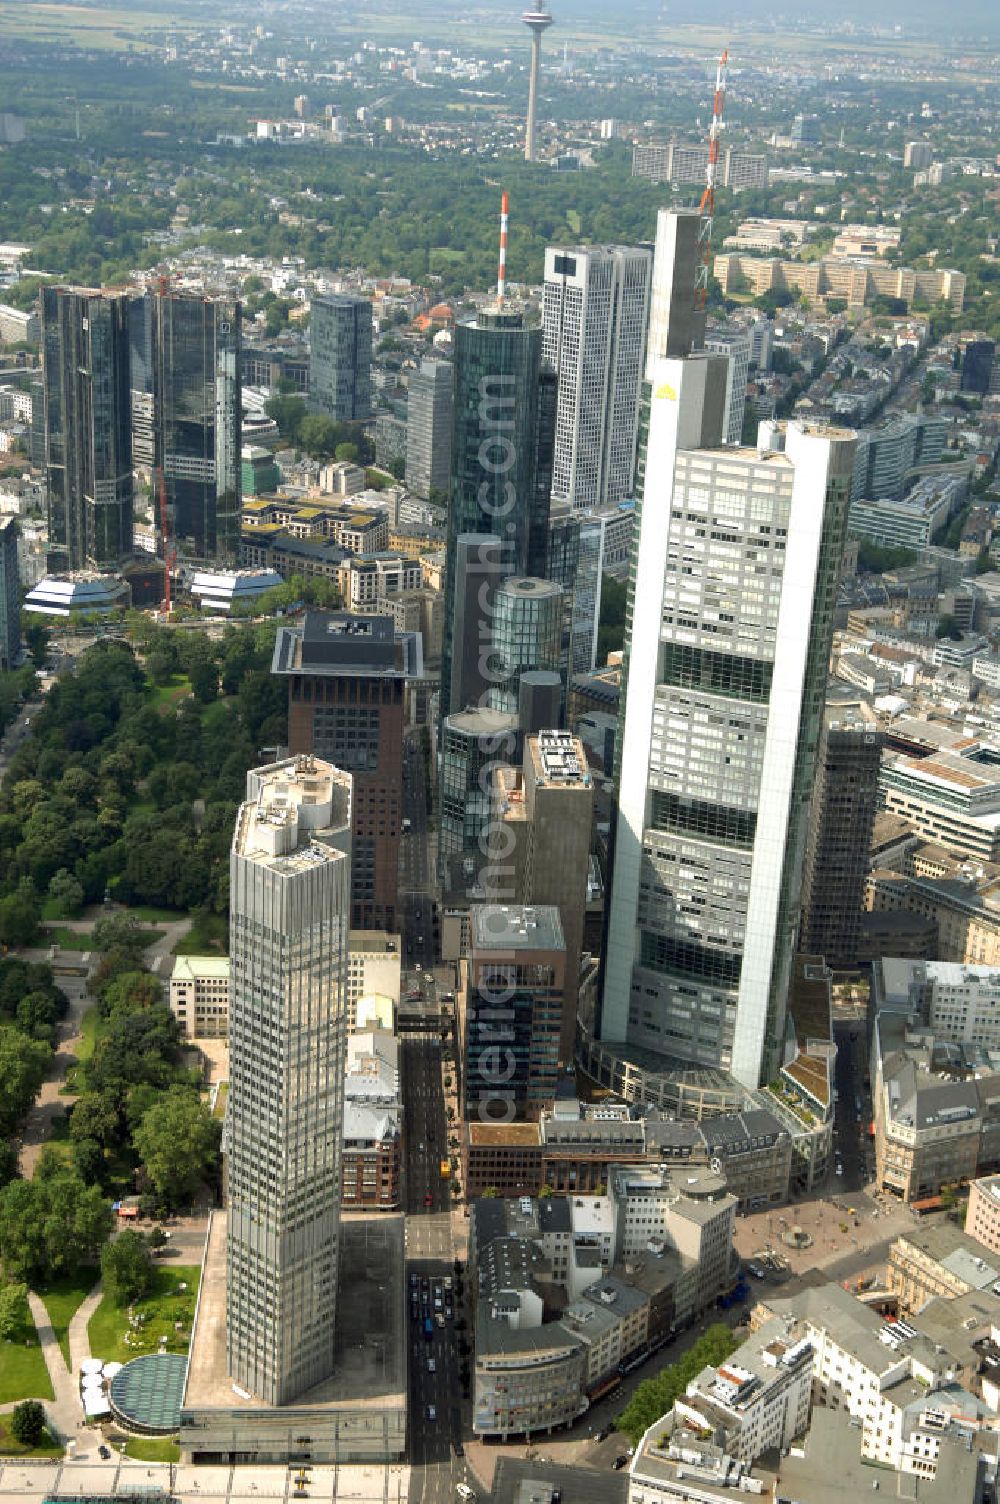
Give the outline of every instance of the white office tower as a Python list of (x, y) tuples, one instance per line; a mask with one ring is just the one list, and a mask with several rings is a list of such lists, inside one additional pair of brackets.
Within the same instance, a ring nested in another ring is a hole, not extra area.
[(350, 912), (351, 776), (322, 761), (301, 755), (247, 773), (247, 801), (240, 807), (231, 853), (230, 932), (231, 963), (230, 1072), (227, 1125), (227, 1362), (234, 1385), (269, 1405), (287, 1404), (331, 1374), (337, 1289), (344, 1065), (347, 1029), (347, 932)]
[(740, 444), (742, 436), (753, 338), (748, 330), (713, 330), (705, 339), (705, 351), (726, 356), (728, 364), (725, 408), (723, 423), (723, 443), (735, 445)]
[(771, 1079), (784, 1054), (787, 1001), (811, 794), (855, 448), (853, 432), (788, 424), (785, 453), (717, 446), (724, 399), (726, 361), (704, 354), (657, 362), (653, 375), (643, 494), (633, 542), (632, 601), (619, 785), (619, 806), (600, 1039), (617, 1042), (621, 1054), (665, 1074), (711, 1068), (752, 1089)]
[(648, 316), (652, 254), (647, 247), (550, 247), (546, 249), (543, 300), (543, 357), (559, 374), (551, 500), (581, 510), (619, 501), (633, 494), (636, 439)]
[(699, 239), (701, 216), (697, 209), (661, 209), (658, 214), (652, 276), (645, 373), (646, 381), (651, 380), (656, 362), (662, 357), (681, 358), (703, 345), (705, 331), (705, 310), (697, 306), (695, 291), (698, 270), (701, 260), (701, 243)]

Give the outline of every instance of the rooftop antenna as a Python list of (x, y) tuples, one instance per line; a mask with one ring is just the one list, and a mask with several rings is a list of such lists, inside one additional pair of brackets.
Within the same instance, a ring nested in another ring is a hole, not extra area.
[(698, 208), (701, 217), (699, 230), (700, 260), (696, 275), (695, 304), (698, 309), (703, 309), (707, 303), (709, 278), (711, 263), (711, 246), (713, 223), (715, 212), (715, 188), (726, 95), (728, 55), (728, 49), (723, 51), (718, 61), (711, 122), (709, 130), (705, 188)]
[(509, 196), (508, 190), (503, 190), (501, 198), (500, 233), (500, 241), (497, 292), (497, 300), (499, 308), (503, 306), (505, 296), (506, 274), (506, 259), (508, 224)]

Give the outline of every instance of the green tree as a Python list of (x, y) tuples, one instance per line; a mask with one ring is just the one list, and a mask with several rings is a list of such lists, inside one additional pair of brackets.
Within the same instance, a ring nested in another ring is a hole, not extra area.
[(339, 462), (357, 463), (359, 452), (358, 445), (350, 441), (336, 444), (335, 455), (335, 459)]
[(24, 1282), (13, 1282), (0, 1288), (0, 1340), (11, 1341), (22, 1331), (31, 1325), (31, 1317), (27, 1298), (28, 1288)]
[(102, 1247), (101, 1268), (104, 1287), (116, 1305), (127, 1306), (150, 1292), (153, 1276), (153, 1264), (149, 1247), (145, 1238), (136, 1229), (126, 1228)]
[(95, 923), (92, 936), (94, 948), (103, 952), (118, 950), (133, 953), (138, 959), (142, 955), (146, 943), (139, 920), (134, 915), (114, 914), (107, 918), (101, 919)]
[(0, 1025), (0, 1135), (9, 1136), (30, 1108), (44, 1079), (52, 1057), (52, 1045), (28, 1037), (17, 1029), (6, 1025)]
[(84, 900), (84, 889), (79, 880), (65, 867), (55, 873), (49, 884), (49, 896), (58, 906), (60, 913), (64, 916), (71, 916), (79, 912)]
[(109, 1148), (119, 1139), (121, 1124), (120, 1112), (111, 1096), (91, 1092), (80, 1096), (73, 1106), (70, 1115), (69, 1129), (71, 1138), (76, 1142), (88, 1140), (94, 1141), (104, 1148)]
[(670, 1409), (678, 1397), (683, 1394), (689, 1382), (706, 1366), (718, 1366), (736, 1349), (737, 1340), (731, 1329), (720, 1322), (711, 1326), (678, 1361), (638, 1385), (629, 1403), (616, 1418), (615, 1425), (636, 1444), (645, 1431)]
[(311, 414), (303, 417), (298, 425), (297, 434), (298, 441), (308, 454), (317, 458), (328, 458), (333, 454), (336, 446), (338, 426), (331, 417), (321, 414)]
[(27, 1448), (34, 1448), (39, 1444), (45, 1432), (46, 1421), (44, 1408), (38, 1400), (28, 1399), (17, 1404), (12, 1411), (10, 1424), (11, 1434), (20, 1445)]
[(174, 1086), (145, 1115), (134, 1136), (134, 1145), (156, 1190), (166, 1204), (175, 1207), (188, 1204), (201, 1183), (214, 1178), (217, 1167), (222, 1126), (194, 1091), (182, 1086)]
[(189, 672), (189, 678), (193, 695), (202, 705), (211, 703), (218, 697), (219, 683), (219, 673), (216, 664), (210, 660), (202, 660), (191, 665)]
[(28, 946), (37, 938), (41, 919), (41, 906), (30, 882), (22, 882), (16, 891), (0, 899), (0, 944), (11, 946)]

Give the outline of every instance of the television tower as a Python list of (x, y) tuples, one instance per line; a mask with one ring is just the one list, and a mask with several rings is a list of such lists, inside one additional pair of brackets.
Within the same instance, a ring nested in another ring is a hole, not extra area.
[(528, 107), (525, 146), (525, 160), (532, 163), (535, 159), (536, 114), (541, 52), (542, 33), (553, 24), (554, 19), (545, 7), (544, 0), (539, 0), (538, 5), (523, 14), (522, 21), (532, 32), (532, 52), (530, 70)]

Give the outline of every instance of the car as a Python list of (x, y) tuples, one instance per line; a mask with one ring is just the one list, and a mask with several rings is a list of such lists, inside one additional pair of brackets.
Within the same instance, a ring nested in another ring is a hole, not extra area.
[(427, 1407), (427, 1419), (431, 1422), (436, 1421), (437, 1415), (436, 1406), (430, 1403)]
[(627, 1466), (629, 1460), (627, 1454), (620, 1454), (614, 1458), (612, 1465), (613, 1469), (620, 1470)]
[(453, 1280), (452, 1276), (445, 1276), (443, 1280), (443, 1288), (445, 1292), (450, 1292), (453, 1288)]
[[(467, 1484), (463, 1482), (459, 1482), (456, 1486), (456, 1492), (457, 1496), (468, 1504), (477, 1498), (473, 1489)], [(455, 1449), (457, 1455), (462, 1455), (459, 1449), (461, 1444), (457, 1443)]]
[(845, 1172), (842, 1166), (837, 1166), (835, 1170), (835, 1174), (837, 1178), (843, 1178)]
[(112, 1455), (111, 1450), (106, 1445), (102, 1444), (98, 1449), (99, 1456), (104, 1460), (109, 1460)]
[(444, 1328), (445, 1324), (445, 1318), (442, 1312), (438, 1312), (435, 1317), (436, 1323), (439, 1328)]
[(454, 1316), (454, 1310), (453, 1306), (450, 1302), (447, 1302), (444, 1309), (444, 1313), (447, 1320), (452, 1320)]
[(464, 1447), (461, 1441), (456, 1439), (453, 1444), (454, 1452), (457, 1457), (464, 1457)]
[(427, 1358), (427, 1371), (432, 1374), (436, 1372), (436, 1361), (433, 1357)]
[(425, 1194), (423, 1203), (426, 1208), (429, 1208), (433, 1206), (433, 1195), (429, 1192)]
[(765, 1272), (760, 1266), (754, 1263), (749, 1263), (747, 1267), (751, 1275), (756, 1279), (761, 1280), (765, 1278)]
[(419, 1285), (419, 1277), (415, 1272), (411, 1272), (409, 1277), (410, 1289), (416, 1289)]

